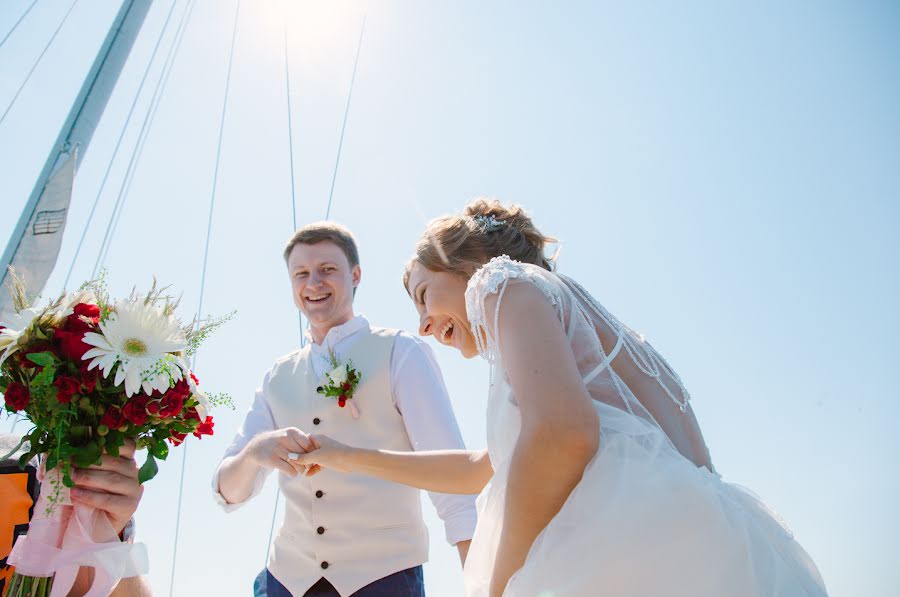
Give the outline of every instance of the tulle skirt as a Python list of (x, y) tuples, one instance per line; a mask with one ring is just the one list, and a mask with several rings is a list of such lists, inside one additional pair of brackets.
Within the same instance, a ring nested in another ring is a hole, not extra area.
[[(597, 402), (601, 422), (601, 447), (563, 507), (536, 539), (522, 568), (511, 579), (504, 594), (508, 597), (630, 596), (655, 597), (798, 597), (826, 595), (824, 584), (814, 563), (773, 511), (746, 489), (723, 482), (719, 476), (695, 465), (678, 454), (658, 429), (631, 415)], [(464, 571), (467, 597), (487, 597), (504, 514), (507, 465), (500, 463), (493, 479), (478, 498), (478, 523)]]

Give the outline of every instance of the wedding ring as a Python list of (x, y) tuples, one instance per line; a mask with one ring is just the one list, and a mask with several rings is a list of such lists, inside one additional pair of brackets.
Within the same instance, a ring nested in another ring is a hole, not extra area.
[(290, 452), (289, 454), (288, 452), (287, 458), (290, 460), (295, 460), (299, 459), (299, 455), (298, 453)]

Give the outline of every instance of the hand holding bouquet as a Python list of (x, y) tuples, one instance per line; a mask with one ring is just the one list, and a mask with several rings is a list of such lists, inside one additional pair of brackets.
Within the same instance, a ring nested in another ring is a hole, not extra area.
[(14, 278), (12, 290), (17, 313), (0, 326), (0, 387), (7, 411), (22, 415), (34, 425), (24, 438), (30, 448), (21, 463), (41, 454), (43, 482), (28, 534), (17, 542), (8, 562), (18, 568), (7, 595), (66, 595), (80, 566), (95, 566), (95, 584), (90, 594), (107, 594), (119, 578), (141, 574), (147, 566), (143, 546), (121, 544), (105, 513), (69, 500), (73, 466), (83, 468), (100, 463), (104, 452), (115, 457), (128, 439), (149, 452), (138, 473), (141, 484), (157, 474), (157, 460), (166, 460), (170, 445), (177, 446), (190, 434), (200, 437), (213, 434), (213, 420), (208, 411), (211, 404), (230, 402), (226, 396), (207, 397), (186, 362), (210, 332), (228, 319), (182, 325), (175, 315), (176, 303), (155, 286), (147, 293), (112, 302), (101, 279), (84, 285), (78, 292), (66, 294), (40, 310), (31, 306), (24, 289)]

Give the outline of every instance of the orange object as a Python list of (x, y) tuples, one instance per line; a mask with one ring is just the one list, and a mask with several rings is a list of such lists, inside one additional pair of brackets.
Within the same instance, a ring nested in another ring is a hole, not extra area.
[(36, 492), (36, 483), (35, 470), (33, 466), (27, 466), (24, 471), (14, 464), (7, 464), (0, 467), (0, 595), (5, 594), (5, 590), (14, 571), (13, 567), (7, 565), (7, 559), (17, 537), (27, 531), (29, 521), (33, 512), (34, 502), (33, 496)]

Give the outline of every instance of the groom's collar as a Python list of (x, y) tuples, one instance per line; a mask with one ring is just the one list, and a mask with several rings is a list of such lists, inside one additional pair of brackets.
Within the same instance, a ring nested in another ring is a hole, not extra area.
[(309, 329), (305, 331), (306, 340), (310, 343), (313, 349), (324, 350), (333, 349), (334, 346), (342, 340), (362, 330), (369, 328), (369, 321), (362, 315), (358, 315), (347, 322), (341, 325), (333, 327), (328, 331), (321, 345), (316, 345)]

